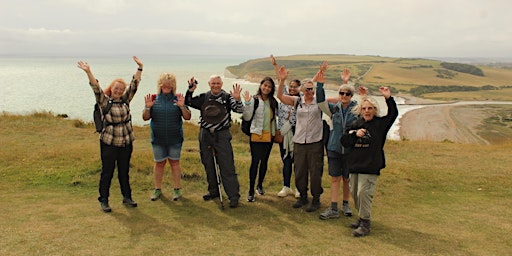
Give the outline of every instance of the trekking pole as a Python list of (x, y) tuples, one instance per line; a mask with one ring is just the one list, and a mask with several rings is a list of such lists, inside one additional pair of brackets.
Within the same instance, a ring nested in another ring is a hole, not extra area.
[(223, 198), (221, 188), (222, 181), (221, 180), (220, 173), (220, 169), (217, 163), (216, 157), (216, 153), (215, 148), (213, 145), (211, 146), (214, 162), (216, 175), (218, 184), (219, 196), (222, 209), (224, 209)]

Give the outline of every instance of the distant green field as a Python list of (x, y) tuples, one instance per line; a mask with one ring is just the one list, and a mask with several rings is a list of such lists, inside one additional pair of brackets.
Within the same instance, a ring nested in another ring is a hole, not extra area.
[[(340, 74), (345, 68), (350, 68), (352, 75), (352, 79), (356, 84), (366, 86), (372, 89), (381, 86), (390, 86), (392, 90), (410, 93), (415, 88), (425, 86), (441, 87), (454, 86), (455, 89), (444, 90), (441, 94), (433, 88), (432, 95), (421, 94), (416, 96), (440, 99), (458, 99), (467, 100), (471, 98), (478, 99), (484, 98), (491, 100), (512, 100), (512, 69), (481, 66), (474, 66), (483, 72), (485, 76), (479, 76), (447, 69), (441, 66), (441, 61), (413, 58), (391, 58), (376, 56), (337, 55), (294, 55), (292, 56), (275, 56), (278, 64), (283, 65), (290, 70), (289, 79), (300, 79), (313, 77), (318, 70), (319, 65), (324, 61), (329, 61), (329, 68), (326, 74), (327, 84), (330, 88), (335, 88), (341, 83)], [(267, 57), (247, 61), (238, 65), (226, 68), (237, 77), (259, 82), (263, 76), (275, 77), (274, 69)], [(485, 87), (493, 87), (491, 91)]]

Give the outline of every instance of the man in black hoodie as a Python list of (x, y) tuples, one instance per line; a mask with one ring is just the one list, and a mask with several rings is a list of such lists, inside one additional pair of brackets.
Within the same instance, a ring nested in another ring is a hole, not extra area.
[(377, 102), (372, 97), (364, 97), (354, 109), (355, 114), (359, 116), (346, 130), (346, 133), (341, 137), (341, 142), (344, 147), (351, 147), (352, 151), (347, 158), (347, 163), (350, 174), (350, 189), (357, 209), (359, 214), (359, 219), (356, 223), (349, 225), (354, 228), (353, 235), (358, 237), (370, 234), (370, 220), (373, 197), (375, 192), (377, 180), (381, 169), (385, 168), (385, 157), (383, 148), (385, 143), (387, 134), (398, 115), (398, 110), (395, 102), (388, 87), (380, 87), (379, 91), (385, 97), (388, 110), (386, 116), (379, 116), (379, 110)]

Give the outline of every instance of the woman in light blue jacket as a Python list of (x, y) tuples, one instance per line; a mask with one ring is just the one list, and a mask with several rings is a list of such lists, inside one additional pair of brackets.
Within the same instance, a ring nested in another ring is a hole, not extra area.
[[(255, 191), (254, 188), (256, 181), (256, 177), (259, 172), (257, 189), (258, 195), (264, 195), (263, 183), (267, 169), (268, 161), (272, 147), (276, 129), (276, 119), (278, 103), (274, 96), (276, 88), (274, 81), (269, 77), (264, 77), (260, 84), (257, 94), (251, 97), (247, 90), (243, 95), (245, 101), (244, 106), (243, 119), (248, 121), (252, 118), (252, 122), (250, 128), (250, 140), (251, 164), (249, 174), (250, 184), (249, 189), (248, 202), (254, 202), (255, 198), (254, 195)], [(259, 104), (254, 112), (254, 108), (256, 99)]]

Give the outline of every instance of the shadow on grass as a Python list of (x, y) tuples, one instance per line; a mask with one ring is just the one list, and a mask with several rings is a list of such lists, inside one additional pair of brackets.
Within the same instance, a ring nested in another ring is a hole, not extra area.
[[(369, 235), (375, 237), (383, 241), (383, 243), (391, 244), (399, 248), (401, 248), (413, 254), (424, 255), (476, 255), (458, 246), (455, 240), (445, 240), (435, 236), (435, 235), (424, 233), (420, 231), (404, 228), (388, 226), (373, 222), (372, 225), (372, 233)], [(454, 230), (447, 230), (447, 232), (454, 232)], [(407, 243), (403, 242), (407, 239)]]

